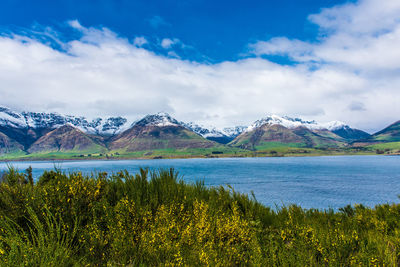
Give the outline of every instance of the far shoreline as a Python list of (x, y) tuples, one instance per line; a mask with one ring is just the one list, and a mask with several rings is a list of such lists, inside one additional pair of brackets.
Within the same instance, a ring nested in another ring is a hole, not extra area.
[(112, 161), (135, 160), (154, 160), (183, 159), (226, 159), (233, 158), (231, 159), (240, 158), (296, 158), (305, 157), (303, 158), (312, 157), (330, 157), (353, 156), (400, 156), (400, 153), (390, 154), (363, 153), (362, 153), (340, 153), (336, 154), (314, 154), (304, 155), (294, 154), (290, 154), (275, 156), (236, 156), (229, 155), (223, 156), (219, 155), (219, 156), (208, 157), (202, 156), (185, 156), (181, 157), (177, 156), (175, 157), (171, 156), (161, 157), (119, 157), (105, 158), (107, 157), (100, 158), (92, 157), (80, 158), (82, 157), (70, 158), (20, 158), (0, 159), (0, 163), (19, 162), (46, 162), (50, 161), (57, 162), (65, 162), (74, 161), (78, 162), (83, 161)]

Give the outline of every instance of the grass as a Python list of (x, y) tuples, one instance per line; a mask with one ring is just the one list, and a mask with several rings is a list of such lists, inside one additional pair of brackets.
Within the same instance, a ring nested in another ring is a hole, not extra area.
[(105, 152), (92, 151), (62, 152), (41, 153), (25, 154), (16, 154), (4, 155), (0, 160), (34, 160), (57, 159), (72, 159), (76, 160), (81, 159), (116, 159), (139, 158), (153, 159), (154, 158), (172, 158), (211, 157), (232, 157), (241, 156), (239, 157), (251, 156), (251, 151), (225, 146), (218, 146), (210, 148), (198, 148), (176, 149), (169, 148), (165, 149), (148, 150), (128, 152), (121, 150), (117, 150)]
[(390, 154), (397, 153), (400, 149), (400, 142), (382, 143), (359, 148), (345, 147), (307, 148), (304, 144), (298, 143), (267, 142), (254, 148), (257, 150), (249, 150), (231, 146), (221, 145), (209, 148), (198, 148), (176, 149), (171, 148), (163, 149), (136, 151), (128, 152), (124, 150), (102, 151), (91, 150), (85, 151), (52, 152), (46, 153), (31, 153), (33, 154), (20, 153), (6, 154), (0, 155), (0, 161), (23, 160), (76, 160), (99, 159), (137, 159), (172, 158), (203, 158), (226, 157), (259, 157), (282, 156), (311, 156), (334, 155), (359, 155)]
[(282, 152), (283, 151), (287, 151), (288, 149), (295, 148), (301, 148), (306, 147), (306, 145), (302, 143), (291, 143), (273, 142), (266, 142), (259, 145), (255, 146), (255, 149), (259, 151), (274, 150)]
[(384, 143), (374, 144), (366, 147), (373, 150), (378, 149), (383, 149), (396, 150), (400, 150), (400, 142), (387, 142), (389, 143)]
[(12, 152), (4, 154), (0, 154), (0, 160), (14, 158), (21, 158), (27, 155), (26, 152), (20, 151), (16, 151), (18, 152)]
[(235, 192), (232, 188), (220, 187), (205, 187), (202, 182), (191, 184), (184, 183), (173, 169), (150, 172), (145, 169), (134, 175), (124, 171), (113, 174), (101, 173), (85, 176), (78, 172), (67, 175), (58, 170), (44, 172), (35, 184), (29, 169), (24, 173), (11, 168), (0, 184), (0, 266), (138, 266), (182, 265), (257, 266), (398, 266), (400, 262), (400, 204), (384, 204), (371, 208), (360, 205), (344, 207), (337, 212), (330, 210), (305, 210), (298, 206), (288, 206), (276, 210), (262, 205), (252, 197)]

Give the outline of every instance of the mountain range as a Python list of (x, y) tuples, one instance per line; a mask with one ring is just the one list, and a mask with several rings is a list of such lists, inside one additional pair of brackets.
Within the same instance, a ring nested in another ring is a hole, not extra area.
[(249, 155), (254, 152), (261, 153), (269, 153), (279, 151), (295, 153), (301, 151), (324, 151), (328, 150), (343, 151), (374, 151), (378, 145), (386, 147), (400, 148), (400, 121), (395, 123), (372, 135), (337, 121), (326, 123), (318, 123), (314, 121), (306, 121), (299, 118), (281, 117), (274, 114), (258, 120), (249, 126), (237, 126), (229, 128), (219, 129), (212, 127), (205, 127), (192, 122), (181, 122), (164, 113), (148, 115), (137, 121), (128, 124), (128, 119), (121, 117), (97, 118), (89, 120), (84, 117), (65, 115), (54, 113), (16, 112), (4, 107), (0, 107), (0, 157), (5, 158), (37, 157), (46, 158), (57, 157), (114, 156), (138, 157), (145, 156), (158, 157), (172, 155), (183, 156), (215, 156), (219, 154), (240, 155)]

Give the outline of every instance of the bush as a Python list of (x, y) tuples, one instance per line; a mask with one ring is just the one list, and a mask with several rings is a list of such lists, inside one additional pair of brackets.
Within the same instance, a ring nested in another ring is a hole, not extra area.
[(400, 262), (400, 204), (387, 204), (369, 208), (361, 205), (344, 207), (337, 212), (330, 210), (305, 210), (295, 205), (273, 210), (258, 203), (255, 199), (236, 192), (232, 188), (218, 187), (206, 188), (202, 182), (186, 185), (173, 169), (150, 172), (142, 169), (135, 176), (124, 170), (115, 174), (99, 173), (88, 176), (77, 173), (66, 174), (58, 170), (44, 172), (35, 184), (28, 183), (30, 170), (23, 174), (14, 169), (10, 169), (4, 182), (0, 184), (0, 266), (75, 266), (88, 265), (92, 266), (145, 265), (219, 265), (228, 266), (245, 265), (268, 266), (365, 266), (397, 266)]

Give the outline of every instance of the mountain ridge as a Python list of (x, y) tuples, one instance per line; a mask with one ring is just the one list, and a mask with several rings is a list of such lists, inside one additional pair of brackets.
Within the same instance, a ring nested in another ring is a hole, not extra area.
[[(227, 127), (222, 129), (210, 126), (205, 126), (190, 122), (179, 121), (168, 114), (163, 112), (147, 115), (129, 124), (127, 119), (121, 117), (97, 118), (90, 121), (84, 117), (65, 115), (55, 113), (15, 112), (8, 108), (0, 107), (0, 154), (4, 155), (13, 151), (29, 154), (46, 153), (94, 154), (103, 155), (109, 153), (110, 155), (131, 154), (140, 155), (144, 153), (151, 156), (154, 151), (165, 151), (161, 153), (178, 153), (183, 156), (187, 153), (209, 155), (217, 155), (223, 153), (248, 153), (244, 151), (273, 151), (279, 148), (282, 151), (307, 149), (328, 150), (358, 149), (359, 152), (367, 145), (384, 142), (388, 140), (375, 140), (378, 133), (394, 137), (389, 140), (400, 140), (400, 125), (397, 129), (397, 122), (374, 135), (352, 128), (339, 120), (326, 123), (319, 123), (286, 116), (270, 115), (256, 121), (248, 126)], [(361, 140), (374, 140), (363, 143), (356, 144)], [(382, 133), (385, 129), (391, 133)]]
[[(62, 115), (58, 113), (30, 112), (23, 111), (22, 113), (15, 112), (8, 108), (0, 106), (0, 127), (30, 128), (34, 129), (41, 128), (50, 128), (54, 129), (63, 125), (69, 123), (89, 134), (108, 135), (115, 135), (127, 129), (150, 114), (140, 119), (130, 124), (126, 118), (120, 117), (96, 118), (89, 120), (82, 116)], [(216, 138), (221, 137), (234, 138), (244, 131), (249, 131), (255, 127), (259, 126), (266, 123), (273, 124), (279, 124), (289, 128), (293, 128), (299, 126), (303, 126), (312, 129), (327, 129), (331, 131), (335, 131), (343, 128), (354, 129), (344, 123), (339, 121), (333, 121), (325, 123), (318, 123), (315, 121), (308, 121), (297, 118), (292, 118), (287, 116), (269, 115), (256, 121), (248, 126), (240, 126), (226, 127), (221, 129), (216, 127), (200, 125), (193, 122), (184, 122), (174, 119), (169, 114), (162, 112), (151, 115), (157, 115), (160, 119), (166, 117), (173, 119), (175, 124), (183, 126), (206, 138)]]

